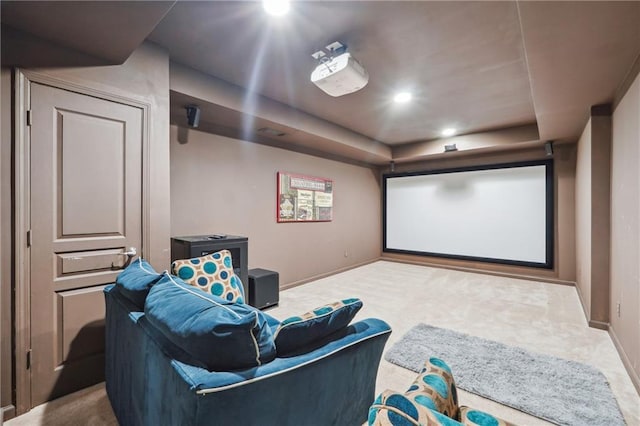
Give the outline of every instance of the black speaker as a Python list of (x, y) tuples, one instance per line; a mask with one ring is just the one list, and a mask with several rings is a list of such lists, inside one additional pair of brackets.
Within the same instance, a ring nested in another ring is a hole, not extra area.
[(198, 127), (200, 118), (200, 108), (194, 105), (190, 105), (185, 107), (187, 115), (187, 121), (190, 127)]
[(248, 273), (249, 281), (249, 304), (257, 308), (262, 309), (276, 305), (279, 303), (279, 274), (276, 272), (264, 269), (257, 268), (255, 269), (250, 269)]
[(548, 156), (552, 156), (554, 153), (553, 146), (553, 142), (549, 141), (550, 142), (546, 142), (544, 146), (546, 155)]

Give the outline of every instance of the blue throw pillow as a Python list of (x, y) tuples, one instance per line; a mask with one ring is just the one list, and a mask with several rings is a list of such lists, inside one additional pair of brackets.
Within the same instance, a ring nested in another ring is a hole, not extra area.
[(272, 333), (266, 318), (261, 311), (248, 305), (233, 303), (204, 292), (185, 283), (178, 277), (165, 274), (160, 281), (151, 288), (145, 304), (145, 315), (149, 323), (192, 358), (181, 361), (201, 366), (209, 370), (224, 371), (253, 367), (272, 361), (276, 354)]
[(145, 300), (151, 287), (160, 280), (163, 274), (158, 274), (149, 263), (141, 258), (139, 258), (130, 263), (116, 278), (116, 285), (120, 291), (120, 293), (142, 310), (144, 309)]
[(362, 307), (362, 300), (355, 298), (343, 300), (317, 308), (301, 315), (292, 317), (285, 319), (275, 331), (275, 343), (278, 355), (282, 355), (303, 347), (313, 342), (329, 335), (347, 326)]

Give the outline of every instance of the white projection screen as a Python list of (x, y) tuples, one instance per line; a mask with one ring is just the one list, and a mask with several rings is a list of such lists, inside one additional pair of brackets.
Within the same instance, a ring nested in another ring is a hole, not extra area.
[(544, 268), (553, 268), (553, 160), (535, 161), (536, 162), (500, 164), (487, 166), (426, 172), (387, 174), (383, 176), (384, 185), (384, 251)]

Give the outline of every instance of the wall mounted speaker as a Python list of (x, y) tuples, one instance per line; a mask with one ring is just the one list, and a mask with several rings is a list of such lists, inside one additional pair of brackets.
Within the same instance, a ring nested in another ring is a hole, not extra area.
[(553, 147), (553, 142), (546, 142), (544, 146), (546, 155), (548, 156), (552, 156), (554, 154)]
[(200, 118), (200, 109), (198, 106), (194, 105), (190, 105), (185, 107), (187, 115), (187, 119), (188, 125), (195, 128), (198, 127)]

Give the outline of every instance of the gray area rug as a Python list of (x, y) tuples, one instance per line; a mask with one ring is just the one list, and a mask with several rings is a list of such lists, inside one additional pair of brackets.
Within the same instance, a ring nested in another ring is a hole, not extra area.
[(493, 341), (419, 323), (402, 337), (384, 356), (387, 361), (419, 373), (428, 357), (435, 356), (450, 364), (457, 387), (559, 425), (584, 426), (607, 426), (624, 425), (625, 421), (604, 375), (593, 367), (577, 362), (532, 352)]

